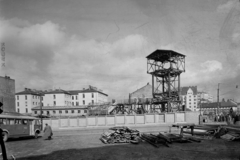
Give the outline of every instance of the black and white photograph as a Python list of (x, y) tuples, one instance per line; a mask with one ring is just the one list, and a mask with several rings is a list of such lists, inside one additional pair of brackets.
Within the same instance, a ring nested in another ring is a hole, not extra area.
[(0, 127), (0, 160), (179, 160), (240, 160), (240, 0), (0, 0)]

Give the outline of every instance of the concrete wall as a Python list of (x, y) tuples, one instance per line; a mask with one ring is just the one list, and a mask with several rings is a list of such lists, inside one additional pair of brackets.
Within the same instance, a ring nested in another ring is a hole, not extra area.
[(3, 102), (3, 111), (8, 112), (15, 112), (16, 108), (15, 110), (15, 80), (11, 79), (9, 78), (11, 77), (0, 77), (0, 101)]
[(107, 127), (116, 126), (121, 126), (142, 125), (150, 125), (155, 124), (153, 125), (162, 124), (166, 124), (170, 125), (174, 123), (192, 123), (199, 124), (199, 112), (180, 112), (176, 113), (155, 114), (133, 115), (122, 115), (104, 116), (94, 117), (96, 116), (89, 117), (73, 118), (51, 119), (44, 119), (43, 122), (44, 124), (47, 123), (52, 126), (53, 130), (56, 130), (62, 128), (75, 128), (80, 127), (78, 128), (90, 127), (94, 127), (109, 126)]

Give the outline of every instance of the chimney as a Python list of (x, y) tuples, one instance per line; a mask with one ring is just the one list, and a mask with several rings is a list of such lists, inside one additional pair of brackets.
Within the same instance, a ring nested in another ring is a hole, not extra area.
[(23, 89), (26, 91), (29, 89), (27, 88)]

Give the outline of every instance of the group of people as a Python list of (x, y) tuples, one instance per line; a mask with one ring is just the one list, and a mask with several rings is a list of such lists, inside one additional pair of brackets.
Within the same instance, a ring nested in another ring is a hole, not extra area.
[(217, 122), (225, 122), (229, 123), (236, 124), (237, 121), (240, 121), (240, 117), (239, 113), (234, 112), (232, 108), (230, 108), (229, 113), (226, 115), (222, 114), (218, 115), (215, 116), (214, 121)]

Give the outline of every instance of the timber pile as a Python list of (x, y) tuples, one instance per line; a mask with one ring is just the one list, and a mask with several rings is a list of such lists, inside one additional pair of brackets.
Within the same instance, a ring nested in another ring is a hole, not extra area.
[(217, 138), (225, 139), (226, 140), (231, 141), (240, 140), (240, 126), (229, 125), (225, 126), (219, 127), (219, 131), (217, 133)]
[(160, 133), (156, 135), (152, 134), (141, 134), (140, 138), (144, 141), (152, 145), (157, 148), (160, 148), (158, 147), (163, 146), (170, 147), (169, 144), (176, 143), (186, 143), (197, 142), (201, 142), (201, 140), (193, 136), (182, 136), (179, 134), (166, 134)]
[(139, 143), (138, 139), (140, 135), (140, 132), (138, 130), (134, 130), (127, 127), (111, 127), (113, 128), (109, 128), (109, 130), (104, 132), (101, 137), (100, 139), (103, 143), (107, 144), (118, 143)]

